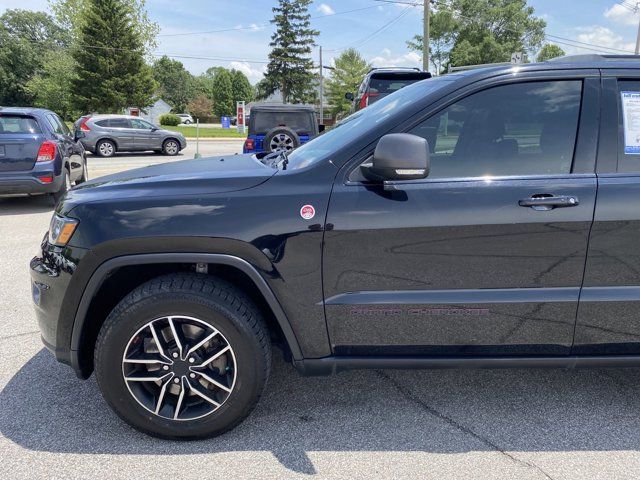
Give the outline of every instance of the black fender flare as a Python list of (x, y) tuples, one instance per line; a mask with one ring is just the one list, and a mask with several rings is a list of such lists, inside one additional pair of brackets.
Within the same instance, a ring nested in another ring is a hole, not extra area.
[(153, 254), (141, 254), (127, 255), (113, 258), (101, 264), (92, 274), (84, 290), (74, 318), (71, 339), (71, 364), (78, 372), (80, 362), (78, 356), (82, 334), (90, 305), (95, 294), (112, 271), (124, 266), (166, 263), (203, 263), (225, 265), (237, 268), (249, 277), (263, 296), (272, 310), (287, 342), (294, 360), (301, 360), (303, 356), (298, 341), (282, 307), (269, 286), (253, 265), (240, 257), (224, 254), (182, 253), (157, 253)]

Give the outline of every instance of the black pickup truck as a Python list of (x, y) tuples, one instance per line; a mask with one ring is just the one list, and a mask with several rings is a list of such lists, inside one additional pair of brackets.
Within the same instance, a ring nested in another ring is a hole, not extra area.
[(239, 423), (257, 403), (269, 374), (272, 344), (280, 347), (302, 375), (320, 375), (356, 368), (523, 367), (640, 366), (640, 62), (637, 57), (579, 56), (538, 64), (493, 67), (446, 75), (410, 85), (351, 116), (330, 131), (290, 153), (226, 156), (158, 165), (96, 179), (72, 189), (58, 205), (38, 255), (31, 262), (32, 292), (44, 344), (85, 379), (94, 372), (106, 400), (123, 419), (142, 431), (161, 437), (192, 438), (219, 434)]

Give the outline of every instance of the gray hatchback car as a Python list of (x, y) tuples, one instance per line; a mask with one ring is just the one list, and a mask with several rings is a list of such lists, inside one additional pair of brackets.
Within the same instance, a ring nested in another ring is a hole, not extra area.
[(176, 155), (186, 147), (187, 143), (184, 135), (178, 132), (161, 129), (147, 121), (138, 117), (122, 115), (96, 115), (81, 117), (75, 124), (76, 135), (87, 150), (101, 157), (110, 157), (121, 151), (153, 151), (167, 155)]

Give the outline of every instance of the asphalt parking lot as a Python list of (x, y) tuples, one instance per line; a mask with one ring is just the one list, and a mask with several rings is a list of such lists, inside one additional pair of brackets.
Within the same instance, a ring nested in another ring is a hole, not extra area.
[[(130, 429), (115, 416), (103, 401), (94, 379), (79, 381), (68, 367), (59, 364), (41, 345), (31, 305), (28, 265), (47, 227), (52, 207), (45, 198), (0, 199), (0, 348), (0, 453), (2, 478), (152, 478), (156, 479), (249, 478), (316, 478), (527, 479), (607, 479), (640, 478), (640, 369), (572, 370), (363, 371), (322, 378), (302, 378), (277, 354), (267, 390), (255, 412), (235, 430), (215, 439), (188, 443), (155, 440)], [(193, 157), (188, 150), (180, 158), (140, 155), (88, 160), (92, 174)], [(233, 153), (234, 143), (208, 142), (204, 155)]]
[(195, 140), (187, 140), (187, 147), (176, 156), (166, 156), (150, 152), (130, 153), (116, 153), (115, 157), (107, 158), (101, 158), (90, 153), (87, 155), (90, 178), (94, 178), (128, 169), (143, 167), (148, 165), (189, 159), (193, 159), (197, 149), (202, 157), (216, 155), (231, 155), (237, 153), (242, 153), (243, 139), (214, 139), (200, 140), (197, 148)]

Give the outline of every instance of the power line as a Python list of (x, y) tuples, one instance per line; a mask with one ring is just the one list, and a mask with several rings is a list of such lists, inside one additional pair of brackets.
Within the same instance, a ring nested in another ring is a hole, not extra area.
[(344, 50), (348, 48), (354, 48), (360, 46), (381, 33), (388, 28), (394, 24), (398, 22), (405, 16), (409, 13), (411, 7), (404, 7), (400, 14), (384, 24), (376, 30), (370, 34), (358, 40), (349, 43), (339, 48), (329, 49), (324, 49), (327, 51), (335, 52)]
[[(630, 50), (620, 49), (614, 47), (610, 47), (602, 45), (598, 45), (580, 41), (562, 37), (555, 35), (549, 34), (545, 34), (545, 37), (552, 41), (555, 41), (552, 39), (558, 39), (562, 41), (571, 42), (578, 44), (583, 45), (590, 47), (595, 47), (600, 49), (604, 49), (612, 51), (616, 51), (622, 53), (632, 53)], [(575, 46), (578, 47), (578, 45)]]
[[(256, 24), (246, 27), (232, 27), (217, 30), (189, 32), (170, 34), (159, 34), (158, 37), (169, 37), (186, 36), (219, 33), (231, 32), (235, 31), (254, 30), (264, 27), (269, 26), (272, 22), (264, 22), (266, 23)], [(372, 6), (364, 7), (350, 10), (315, 16), (311, 16), (310, 19), (318, 19), (322, 18), (348, 14), (378, 7), (374, 5)]]

